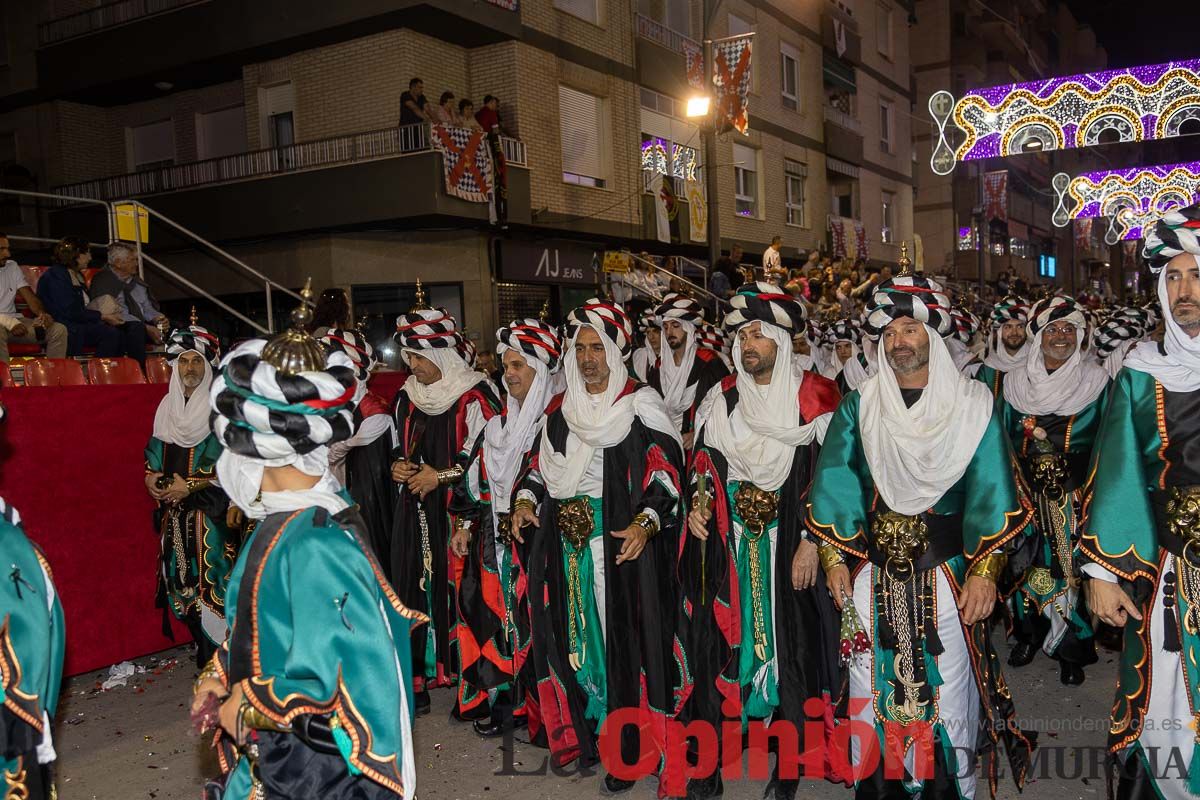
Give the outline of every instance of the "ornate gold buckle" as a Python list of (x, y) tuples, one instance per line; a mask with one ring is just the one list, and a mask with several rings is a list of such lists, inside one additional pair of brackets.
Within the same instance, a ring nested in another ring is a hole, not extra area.
[(511, 513), (502, 513), (497, 515), (497, 540), (505, 547), (509, 546), (513, 541), (511, 526)]
[(557, 521), (560, 532), (564, 540), (570, 544), (578, 552), (586, 547), (594, 528), (594, 522), (591, 504), (584, 498), (575, 498), (559, 504), (557, 515)]
[(735, 509), (743, 521), (745, 529), (751, 534), (748, 538), (758, 539), (776, 517), (778, 509), (778, 493), (766, 491), (748, 482), (743, 482), (735, 493)]
[(892, 511), (885, 511), (875, 516), (872, 522), (872, 537), (876, 546), (886, 557), (883, 569), (888, 576), (898, 582), (904, 582), (912, 578), (915, 572), (914, 561), (924, 553), (928, 542), (928, 525), (922, 517), (905, 515)]
[[(1170, 532), (1184, 541), (1184, 557), (1192, 563), (1200, 562), (1200, 556), (1195, 549), (1200, 546), (1200, 486), (1171, 487), (1166, 509), (1167, 524)], [(1192, 553), (1187, 551), (1192, 547)]]
[(1068, 466), (1065, 458), (1061, 453), (1053, 452), (1039, 452), (1030, 457), (1031, 477), (1032, 481), (1047, 498), (1056, 502), (1062, 499), (1063, 492), (1063, 486), (1068, 476)]

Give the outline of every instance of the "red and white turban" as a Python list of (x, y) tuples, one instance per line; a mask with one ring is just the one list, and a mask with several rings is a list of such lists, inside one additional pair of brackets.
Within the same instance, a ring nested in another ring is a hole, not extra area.
[(555, 329), (544, 322), (530, 318), (513, 320), (508, 326), (499, 329), (496, 334), (499, 344), (497, 349), (502, 356), (504, 349), (513, 349), (527, 357), (539, 360), (547, 366), (548, 372), (554, 372), (560, 364), (562, 349), (562, 343)]
[(373, 348), (359, 332), (340, 329), (332, 329), (324, 336), (320, 340), (325, 346), (339, 349), (345, 353), (353, 363), (356, 372), (356, 376), (359, 381), (366, 381), (371, 371), (378, 364)]
[(574, 339), (581, 325), (591, 326), (616, 345), (623, 359), (629, 355), (632, 337), (632, 323), (624, 308), (616, 302), (597, 298), (592, 298), (568, 314), (564, 322), (565, 339)]
[(444, 308), (436, 308), (410, 311), (397, 317), (397, 329), (394, 339), (402, 348), (421, 349), (454, 348), (462, 353), (462, 337), (458, 330), (454, 319)]
[(883, 283), (874, 290), (865, 310), (865, 333), (873, 339), (878, 338), (890, 323), (900, 318), (911, 318), (928, 326), (944, 338), (954, 330), (949, 299), (940, 284), (927, 278), (914, 276), (899, 276)]
[(654, 310), (657, 323), (660, 327), (666, 320), (674, 320), (689, 323), (696, 327), (703, 321), (703, 309), (696, 300), (680, 293), (671, 293), (666, 296), (663, 302)]
[(1088, 325), (1088, 320), (1084, 308), (1075, 299), (1061, 295), (1055, 295), (1037, 302), (1031, 309), (1027, 326), (1031, 335), (1035, 335), (1052, 322), (1064, 321), (1082, 329)]
[(733, 310), (726, 315), (725, 326), (728, 331), (734, 331), (746, 324), (757, 321), (770, 323), (786, 330), (790, 334), (804, 329), (806, 321), (806, 312), (804, 306), (791, 295), (781, 291), (776, 285), (760, 281), (741, 286), (729, 302)]

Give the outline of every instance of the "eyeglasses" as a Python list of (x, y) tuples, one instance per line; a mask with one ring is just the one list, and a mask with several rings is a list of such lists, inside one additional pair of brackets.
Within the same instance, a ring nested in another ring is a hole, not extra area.
[(1075, 326), (1071, 325), (1056, 326), (1052, 325), (1044, 328), (1044, 334), (1048, 336), (1072, 336), (1075, 334), (1076, 330)]

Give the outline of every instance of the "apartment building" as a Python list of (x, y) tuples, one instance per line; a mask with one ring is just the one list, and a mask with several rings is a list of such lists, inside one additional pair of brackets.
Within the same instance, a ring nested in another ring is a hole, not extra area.
[[(46, 0), (0, 7), (0, 179), (4, 187), (107, 201), (135, 198), (286, 287), (344, 285), (376, 341), (385, 342), (393, 318), (410, 304), (417, 279), (486, 346), (501, 319), (537, 312), (547, 300), (557, 313), (596, 291), (598, 252), (620, 248), (705, 261), (708, 248), (691, 235), (684, 193), (669, 242), (658, 241), (648, 177), (658, 168), (678, 181), (704, 174), (699, 128), (682, 113), (690, 89), (684, 54), (702, 39), (701, 4), (690, 0), (363, 0), (350, 4), (311, 0), (123, 0)], [(723, 134), (718, 141), (717, 169), (722, 247), (741, 244), (751, 261), (779, 234), (788, 260), (831, 245), (830, 214), (861, 224), (872, 260), (889, 261), (912, 231), (911, 97), (907, 29), (910, 11), (894, 0), (771, 2), (767, 0), (726, 0), (715, 16), (710, 36), (756, 33), (749, 135)], [(431, 104), (446, 90), (479, 106), (486, 94), (499, 96), (508, 214), (494, 221), (489, 206), (448, 192), (441, 155), (427, 127), (399, 128), (400, 94), (419, 76)], [(261, 320), (266, 306), (262, 281), (212, 261), (205, 247), (153, 217), (146, 251), (188, 280)], [(0, 199), (0, 220), (29, 259), (46, 257), (39, 240), (81, 231), (97, 242), (106, 236), (99, 206), (20, 201)], [(191, 292), (151, 268), (146, 277), (163, 296), (189, 304)], [(216, 328), (233, 323), (210, 309)]]

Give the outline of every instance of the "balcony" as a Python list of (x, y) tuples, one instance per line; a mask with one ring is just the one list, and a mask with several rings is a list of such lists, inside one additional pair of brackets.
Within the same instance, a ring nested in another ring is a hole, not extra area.
[[(173, 218), (193, 220), (198, 233), (208, 238), (223, 239), (269, 235), (299, 230), (420, 218), (449, 217), (487, 223), (489, 204), (465, 201), (446, 192), (441, 155), (435, 150), (428, 125), (414, 125), (353, 134), (56, 187), (55, 192), (81, 198), (104, 200), (138, 198)], [(514, 222), (530, 222), (530, 193), (525, 143), (501, 136), (501, 145), (507, 166), (509, 219)]]
[(856, 21), (844, 8), (837, 4), (831, 2), (826, 4), (826, 12), (822, 16), (821, 24), (822, 42), (824, 49), (851, 64), (860, 64), (862, 59), (862, 44)]
[(120, 0), (42, 23), (38, 27), (38, 47), (44, 47), (120, 25), (128, 24), (145, 18), (174, 11), (210, 0)]
[(638, 81), (641, 85), (672, 97), (685, 97), (691, 94), (687, 78), (687, 53), (693, 53), (702, 57), (702, 47), (698, 42), (638, 12), (635, 16), (636, 39), (635, 46)]
[(854, 117), (828, 105), (824, 109), (824, 132), (827, 155), (854, 164), (861, 164), (863, 160), (863, 136), (861, 123)]

